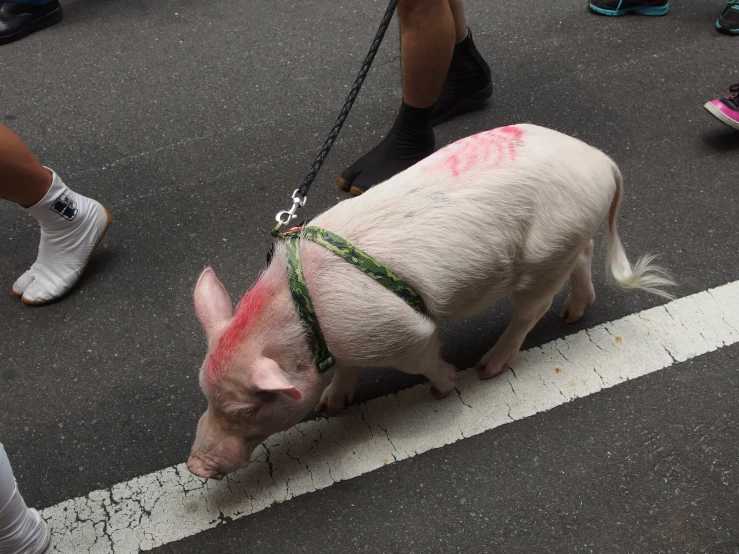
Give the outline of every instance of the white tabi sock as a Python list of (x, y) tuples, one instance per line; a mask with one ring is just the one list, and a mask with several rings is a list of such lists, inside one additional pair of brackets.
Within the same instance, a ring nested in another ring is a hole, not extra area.
[(0, 554), (40, 554), (46, 551), (51, 538), (50, 531), (47, 525), (35, 509), (28, 509), (17, 488), (9, 461), (1, 443), (0, 445)]
[(49, 302), (66, 294), (79, 280), (94, 250), (103, 237), (111, 221), (110, 215), (104, 207), (96, 201), (76, 193), (68, 188), (57, 174), (52, 171), (53, 181), (49, 190), (41, 201), (25, 210), (36, 218), (40, 224), (41, 234), (37, 261), (13, 284), (13, 293), (22, 298), (23, 303), (36, 305)]

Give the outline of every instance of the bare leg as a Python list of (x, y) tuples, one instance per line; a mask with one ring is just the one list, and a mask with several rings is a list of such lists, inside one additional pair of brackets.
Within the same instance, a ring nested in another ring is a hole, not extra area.
[(0, 124), (0, 198), (17, 203), (23, 207), (28, 208), (41, 200), (49, 189), (52, 183), (52, 174), (42, 166), (32, 153), (18, 137), (4, 125)]
[(583, 315), (586, 308), (592, 306), (595, 300), (595, 293), (591, 275), (591, 267), (594, 245), (594, 241), (591, 239), (585, 249), (578, 256), (577, 260), (570, 276), (571, 286), (572, 289), (560, 314), (560, 318), (566, 318), (566, 323), (573, 323), (579, 320)]
[(456, 37), (455, 22), (449, 0), (399, 0), (398, 8), (401, 32), (401, 57), (403, 84), (403, 99), (409, 106), (424, 108), (432, 106), (436, 101), (443, 85), (450, 64)]
[(331, 381), (322, 394), (319, 402), (315, 409), (316, 412), (324, 412), (325, 415), (334, 415), (341, 411), (346, 405), (352, 402), (358, 377), (358, 369), (355, 367), (345, 367), (337, 366)]
[(514, 360), (518, 353), (525, 338), (530, 331), (551, 306), (553, 298), (553, 293), (547, 292), (543, 293), (539, 291), (535, 293), (530, 292), (525, 293), (519, 292), (513, 293), (514, 308), (513, 319), (506, 330), (491, 350), (485, 354), (476, 366), (481, 379), (488, 379), (498, 374)]
[(455, 42), (458, 43), (465, 39), (468, 35), (468, 31), (463, 11), (461, 0), (449, 0), (449, 4), (453, 15), (455, 27)]

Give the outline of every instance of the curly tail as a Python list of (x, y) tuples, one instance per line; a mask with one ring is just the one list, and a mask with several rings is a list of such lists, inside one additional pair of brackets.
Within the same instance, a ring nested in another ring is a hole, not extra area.
[(625, 290), (640, 289), (670, 299), (675, 297), (662, 289), (667, 286), (675, 286), (674, 282), (667, 271), (651, 263), (657, 258), (653, 255), (644, 255), (639, 258), (633, 269), (628, 259), (617, 230), (617, 218), (620, 206), (622, 187), (622, 177), (618, 168), (614, 166), (614, 176), (616, 184), (616, 190), (608, 214), (607, 226), (606, 275), (618, 287)]

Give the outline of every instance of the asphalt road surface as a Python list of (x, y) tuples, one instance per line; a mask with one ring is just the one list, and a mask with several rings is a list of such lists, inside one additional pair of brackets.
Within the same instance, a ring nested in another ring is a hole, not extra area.
[[(0, 120), (23, 138), (44, 164), (55, 169), (73, 189), (102, 201), (115, 222), (78, 287), (60, 303), (31, 309), (9, 294), (13, 281), (35, 260), (38, 232), (34, 221), (11, 203), (0, 204), (0, 284), (8, 293), (0, 296), (0, 434), (27, 502), (54, 514), (64, 502), (178, 466), (185, 460), (205, 401), (196, 383), (205, 343), (192, 306), (192, 290), (201, 269), (210, 264), (235, 299), (243, 295), (263, 268), (275, 212), (289, 206), (289, 196), (310, 165), (347, 94), (385, 7), (384, 1), (175, 1), (69, 0), (63, 23), (0, 49)], [(51, 519), (58, 552), (134, 552), (145, 548), (168, 553), (327, 552), (739, 553), (739, 325), (739, 302), (711, 300), (722, 316), (695, 323), (684, 303), (671, 304), (687, 330), (714, 345), (658, 364), (649, 341), (629, 354), (634, 379), (601, 386), (463, 436), (443, 440), (432, 417), (418, 431), (429, 444), (377, 467), (367, 465), (312, 492), (280, 495), (263, 488), (275, 500), (250, 514), (203, 516), (171, 540), (136, 528), (157, 510), (142, 504), (140, 518), (118, 529), (119, 497), (89, 524), (94, 542), (80, 540), (83, 516)], [(668, 16), (607, 18), (589, 13), (584, 2), (537, 3), (465, 1), (468, 22), (494, 74), (495, 94), (485, 109), (457, 117), (437, 128), (438, 146), (492, 127), (531, 121), (570, 134), (604, 150), (620, 164), (627, 187), (619, 226), (628, 253), (656, 252), (680, 283), (674, 292), (700, 308), (711, 295), (700, 292), (739, 281), (739, 135), (708, 115), (701, 107), (739, 81), (736, 59), (739, 38), (720, 35), (713, 27), (721, 2), (675, 3)], [(393, 23), (347, 124), (314, 186), (304, 214), (310, 217), (346, 198), (334, 178), (388, 130), (400, 101), (397, 26)], [(556, 317), (562, 295), (523, 345), (529, 350), (667, 303), (644, 294), (625, 294), (608, 287), (599, 263), (594, 267), (598, 302), (577, 325), (567, 326)], [(445, 357), (460, 368), (470, 367), (505, 328), (512, 309), (504, 302), (488, 312), (443, 329)], [(393, 370), (364, 372), (355, 403), (376, 406), (423, 381)], [(314, 456), (340, 460), (348, 451), (318, 451)], [(157, 523), (159, 531), (179, 527), (174, 519)]]

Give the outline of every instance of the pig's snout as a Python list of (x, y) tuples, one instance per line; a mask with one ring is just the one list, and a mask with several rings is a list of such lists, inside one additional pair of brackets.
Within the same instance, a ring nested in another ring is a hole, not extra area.
[(224, 478), (224, 474), (211, 467), (204, 461), (197, 456), (191, 455), (186, 464), (187, 469), (194, 475), (201, 478), (220, 480)]

